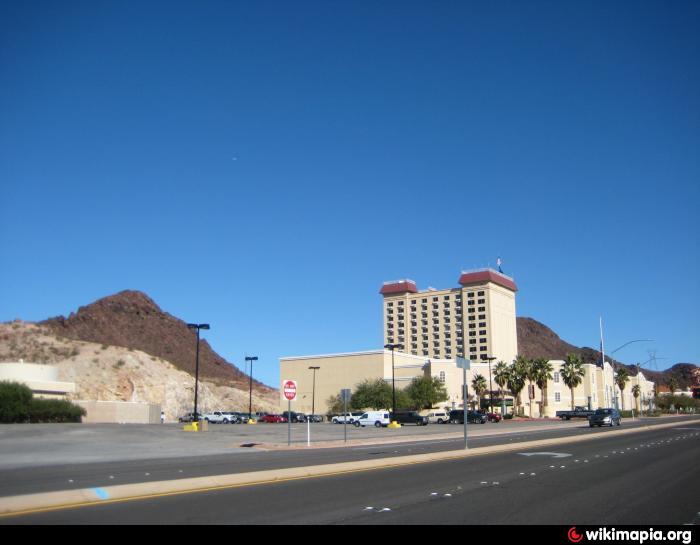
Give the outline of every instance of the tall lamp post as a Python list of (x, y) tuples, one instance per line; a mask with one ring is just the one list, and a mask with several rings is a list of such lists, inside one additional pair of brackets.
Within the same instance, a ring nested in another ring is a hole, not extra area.
[(395, 414), (396, 412), (395, 386), (394, 361), (394, 350), (398, 348), (399, 349), (403, 349), (405, 345), (401, 344), (386, 344), (383, 348), (391, 350), (392, 358), (392, 413)]
[(487, 361), (489, 366), (489, 412), (491, 413), (493, 412), (492, 399), (493, 388), (492, 387), (491, 362), (497, 359), (496, 357), (491, 357), (482, 355), (481, 358), (482, 361)]
[[(654, 342), (653, 340), (645, 339), (639, 340), (633, 340), (626, 343), (617, 348), (609, 353), (611, 361), (611, 366), (613, 377), (613, 401), (615, 408), (618, 408), (618, 398), (616, 388), (617, 384), (615, 378), (615, 367), (614, 360), (612, 357), (613, 354), (632, 343), (641, 342)], [(604, 360), (603, 362), (603, 369), (604, 367)]]
[(254, 356), (246, 356), (245, 359), (246, 362), (250, 362), (249, 389), (249, 416), (248, 425), (254, 422), (252, 418), (252, 382), (253, 366), (253, 362), (258, 360), (258, 357)]
[(312, 410), (311, 415), (313, 416), (315, 413), (315, 379), (316, 371), (320, 369), (320, 367), (316, 366), (311, 366), (307, 368), (314, 371), (313, 372), (313, 377), (312, 398)]
[(193, 324), (191, 323), (186, 325), (190, 329), (196, 329), (196, 354), (195, 377), (195, 384), (194, 407), (193, 422), (199, 422), (198, 407), (198, 381), (199, 359), (199, 349), (200, 333), (200, 329), (209, 330), (211, 325), (207, 324)]

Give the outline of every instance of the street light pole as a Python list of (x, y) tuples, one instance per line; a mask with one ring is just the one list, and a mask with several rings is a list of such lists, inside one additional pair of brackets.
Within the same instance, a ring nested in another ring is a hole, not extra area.
[(245, 356), (245, 360), (250, 362), (249, 390), (249, 424), (253, 422), (252, 415), (252, 380), (253, 366), (253, 362), (258, 360), (258, 357), (252, 356)]
[(315, 379), (316, 371), (320, 369), (320, 367), (316, 366), (310, 366), (309, 369), (314, 371), (313, 372), (313, 377), (312, 398), (312, 410), (311, 415), (312, 417), (315, 413)]
[[(616, 389), (617, 383), (615, 376), (615, 365), (614, 360), (612, 357), (613, 354), (632, 343), (641, 342), (654, 342), (653, 340), (645, 339), (638, 340), (633, 340), (628, 342), (613, 350), (609, 354), (611, 361), (611, 365), (613, 377), (613, 401), (615, 408), (618, 408), (618, 398)], [(603, 362), (603, 370), (604, 368), (604, 360)]]
[(396, 412), (395, 387), (394, 361), (394, 350), (397, 348), (402, 349), (405, 347), (401, 344), (388, 344), (383, 347), (386, 349), (390, 349), (392, 356), (392, 413), (395, 414)]
[(196, 329), (196, 354), (195, 377), (194, 407), (193, 422), (199, 422), (198, 407), (198, 382), (199, 360), (199, 351), (200, 329), (210, 330), (210, 324), (187, 324), (188, 329)]

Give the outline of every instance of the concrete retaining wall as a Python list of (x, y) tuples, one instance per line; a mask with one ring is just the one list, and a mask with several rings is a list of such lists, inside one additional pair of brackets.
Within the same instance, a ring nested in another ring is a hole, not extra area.
[(87, 416), (83, 418), (83, 423), (156, 424), (160, 423), (161, 406), (154, 404), (131, 402), (105, 401), (86, 401), (80, 400), (74, 402), (87, 410)]

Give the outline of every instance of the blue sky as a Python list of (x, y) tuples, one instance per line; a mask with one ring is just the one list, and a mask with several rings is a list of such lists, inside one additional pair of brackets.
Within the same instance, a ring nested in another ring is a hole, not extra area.
[(461, 269), (494, 265), (498, 255), (518, 284), (517, 315), (539, 319), (572, 344), (598, 346), (598, 317), (603, 316), (608, 348), (647, 337), (655, 342), (633, 344), (616, 354), (623, 362), (644, 362), (655, 349), (662, 369), (679, 361), (700, 363), (700, 290), (698, 286), (700, 215), (700, 2), (76, 2), (7, 2), (0, 5), (0, 320), (38, 320), (68, 312), (126, 288), (145, 291), (166, 311), (184, 320), (212, 323), (205, 336), (222, 356), (239, 365), (246, 353), (259, 356), (255, 377), (277, 387), (280, 356), (372, 349), (382, 345), (381, 283), (408, 276), (424, 287), (456, 287)]

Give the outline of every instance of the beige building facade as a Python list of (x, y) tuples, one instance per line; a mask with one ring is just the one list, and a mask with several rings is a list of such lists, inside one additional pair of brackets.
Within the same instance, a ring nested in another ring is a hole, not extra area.
[[(297, 381), (297, 398), (292, 404), (291, 410), (304, 413), (326, 414), (329, 409), (328, 399), (346, 389), (354, 390), (364, 380), (382, 378), (388, 383), (392, 383), (392, 353), (388, 350), (371, 351), (285, 358), (280, 359), (281, 385), (287, 380)], [(631, 377), (623, 391), (613, 384), (613, 369), (607, 361), (604, 368), (593, 364), (583, 364), (584, 374), (581, 384), (573, 390), (573, 405), (597, 408), (614, 406), (616, 395), (619, 409), (648, 410), (654, 402), (654, 383), (646, 379), (642, 373)], [(462, 395), (463, 373), (454, 360), (428, 358), (394, 351), (394, 381), (397, 389), (405, 388), (413, 378), (431, 376), (444, 383), (448, 399), (437, 405), (441, 408), (458, 409), (463, 407)], [(520, 394), (520, 410), (523, 415), (535, 418), (555, 417), (558, 410), (571, 410), (572, 402), (571, 391), (564, 382), (561, 373), (564, 360), (550, 360), (554, 372), (543, 393), (535, 384), (527, 384)], [(478, 407), (479, 401), (474, 394), (471, 381), (478, 375), (482, 375), (494, 395), (493, 412), (501, 412), (500, 392), (494, 377), (495, 363), (473, 361), (466, 375), (470, 407)], [(510, 392), (505, 392), (506, 413), (513, 413), (516, 402)], [(287, 399), (280, 393), (280, 411), (287, 410)], [(641, 395), (636, 399), (631, 391), (639, 383)], [(482, 395), (481, 406), (485, 406), (489, 397), (488, 392)], [(317, 367), (314, 385), (314, 371), (310, 367)]]
[(518, 353), (517, 340), (515, 296), (517, 286), (512, 278), (489, 268), (463, 272), (459, 279), (460, 287), (440, 290), (431, 288), (420, 292), (412, 279), (385, 282), (380, 291), (383, 297), (383, 330), (384, 344), (402, 344), (406, 353), (432, 359), (451, 359), (462, 357), (475, 361), (487, 357), (495, 357), (497, 361), (513, 361)]

